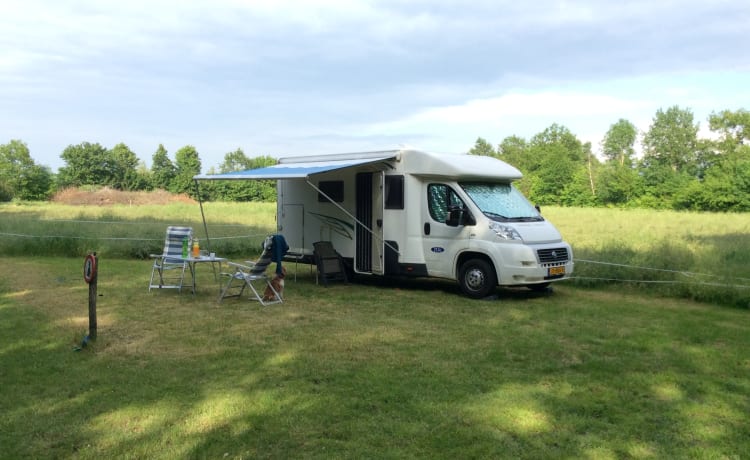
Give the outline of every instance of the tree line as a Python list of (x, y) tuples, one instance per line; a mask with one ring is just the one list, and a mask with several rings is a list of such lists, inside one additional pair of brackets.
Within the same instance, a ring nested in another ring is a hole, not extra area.
[[(33, 160), (26, 144), (19, 140), (11, 140), (8, 144), (0, 145), (0, 201), (21, 200), (48, 200), (56, 191), (71, 187), (110, 187), (117, 190), (130, 191), (147, 191), (160, 189), (179, 194), (184, 194), (207, 201), (276, 201), (275, 181), (212, 181), (204, 183), (196, 190), (193, 177), (201, 172), (201, 162), (199, 154), (195, 147), (190, 145), (183, 147), (176, 152), (173, 161), (161, 143), (152, 156), (152, 165), (149, 170), (128, 146), (122, 142), (109, 150), (97, 143), (84, 143), (69, 146), (60, 154), (65, 164), (55, 175), (48, 167), (37, 165)], [(212, 166), (208, 174), (246, 170), (277, 164), (276, 160), (269, 156), (248, 157), (240, 148), (226, 154), (218, 170)]]
[[(470, 153), (497, 157), (519, 168), (525, 176), (515, 184), (535, 203), (575, 206), (622, 206), (682, 210), (750, 212), (750, 112), (743, 109), (735, 111), (726, 110), (709, 115), (708, 125), (712, 135), (709, 139), (699, 137), (700, 124), (695, 121), (691, 110), (674, 106), (665, 110), (659, 109), (646, 132), (639, 133), (634, 124), (622, 118), (610, 126), (601, 143), (602, 161), (593, 154), (590, 143), (583, 143), (565, 127), (555, 124), (527, 140), (517, 136), (508, 136), (495, 148), (483, 138), (478, 138)], [(636, 145), (640, 141), (642, 155), (636, 156)]]
[[(641, 134), (629, 120), (621, 119), (611, 125), (600, 145), (601, 159), (594, 154), (590, 143), (583, 143), (565, 126), (554, 124), (529, 139), (516, 136), (506, 137), (496, 148), (480, 136), (469, 153), (497, 157), (519, 168), (525, 175), (516, 185), (534, 202), (541, 205), (594, 206), (621, 206), (688, 210), (750, 212), (750, 112), (743, 109), (735, 111), (726, 110), (709, 115), (708, 125), (712, 135), (710, 139), (699, 137), (700, 126), (690, 109), (674, 106), (656, 113), (648, 129)], [(11, 140), (8, 144), (0, 145), (0, 201), (21, 200), (46, 200), (57, 191), (69, 187), (109, 187), (120, 190), (135, 191), (161, 189), (209, 201), (276, 201), (274, 181), (206, 181), (197, 190), (191, 177), (201, 173), (201, 159), (195, 147), (189, 145), (177, 150), (172, 161), (162, 144), (153, 153), (150, 170), (123, 142), (110, 149), (86, 142), (69, 146), (60, 154), (65, 164), (55, 175), (49, 168), (35, 163), (26, 144), (19, 140)], [(248, 157), (240, 148), (226, 154), (218, 169), (212, 167), (207, 173), (223, 173), (273, 165), (278, 161), (269, 156)], [(637, 144), (642, 154), (637, 156)]]

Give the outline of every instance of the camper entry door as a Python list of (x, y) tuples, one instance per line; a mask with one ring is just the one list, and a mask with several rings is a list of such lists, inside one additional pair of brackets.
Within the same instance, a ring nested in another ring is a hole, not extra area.
[(383, 173), (361, 172), (356, 175), (356, 221), (355, 244), (356, 248), (354, 265), (356, 273), (364, 273), (383, 274), (384, 259), (383, 254), (384, 245), (383, 240)]

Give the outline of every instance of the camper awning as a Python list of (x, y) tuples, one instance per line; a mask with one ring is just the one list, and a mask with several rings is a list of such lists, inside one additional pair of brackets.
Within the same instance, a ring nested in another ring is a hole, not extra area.
[(314, 175), (336, 170), (365, 165), (395, 158), (395, 154), (373, 158), (342, 160), (335, 160), (304, 162), (282, 163), (271, 166), (243, 171), (232, 172), (220, 174), (203, 174), (194, 176), (194, 180), (255, 180), (306, 179)]

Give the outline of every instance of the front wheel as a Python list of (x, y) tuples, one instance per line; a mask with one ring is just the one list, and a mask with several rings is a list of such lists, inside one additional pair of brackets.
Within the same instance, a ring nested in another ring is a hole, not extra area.
[(480, 259), (470, 259), (461, 265), (459, 273), (459, 282), (462, 292), (470, 298), (478, 299), (486, 297), (496, 288), (497, 282), (495, 271), (491, 264), (484, 260)]

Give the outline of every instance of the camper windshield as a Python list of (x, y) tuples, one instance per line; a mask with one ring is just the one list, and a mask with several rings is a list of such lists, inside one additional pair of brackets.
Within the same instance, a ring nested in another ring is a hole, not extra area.
[(517, 189), (510, 184), (494, 183), (460, 183), (463, 189), (483, 213), (492, 220), (503, 222), (515, 221), (515, 222), (538, 221), (544, 220), (539, 213)]

